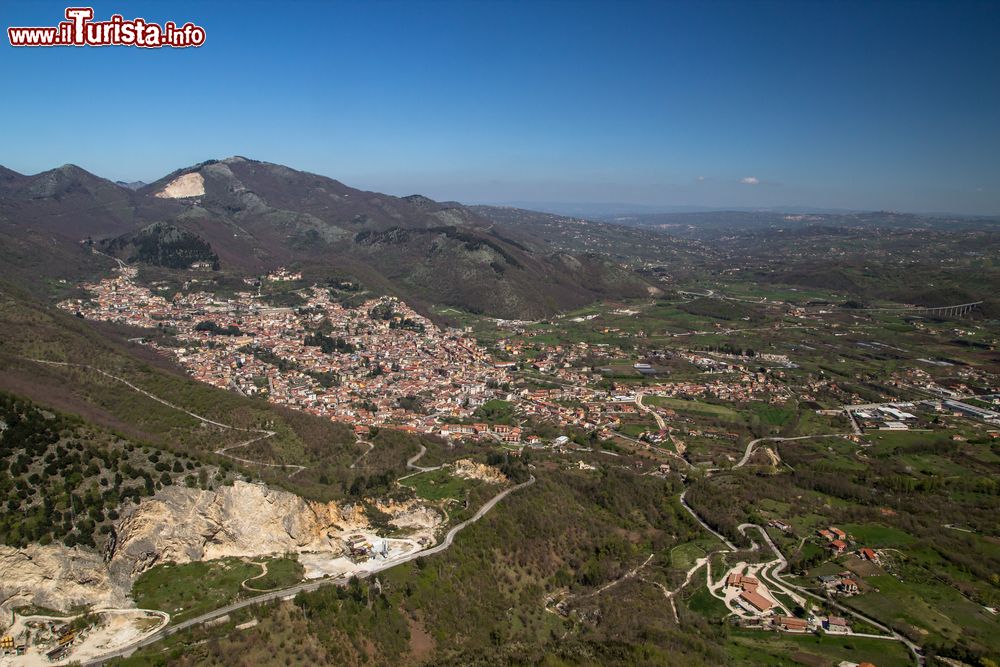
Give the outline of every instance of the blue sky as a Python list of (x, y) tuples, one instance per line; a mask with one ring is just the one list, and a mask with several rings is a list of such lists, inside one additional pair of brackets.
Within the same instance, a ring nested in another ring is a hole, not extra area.
[[(97, 20), (116, 13), (160, 23), (191, 21), (207, 28), (207, 43), (199, 49), (73, 48), (13, 49), (4, 38), (0, 53), (4, 98), (0, 108), (0, 164), (28, 174), (71, 162), (108, 178), (147, 181), (194, 162), (238, 154), (329, 175), (356, 187), (470, 202), (617, 202), (652, 205), (819, 207), (1000, 214), (1000, 2), (846, 2), (450, 2), (146, 3), (121, 0), (93, 4)], [(4, 1), (0, 8), (4, 26), (56, 25), (66, 4)]]

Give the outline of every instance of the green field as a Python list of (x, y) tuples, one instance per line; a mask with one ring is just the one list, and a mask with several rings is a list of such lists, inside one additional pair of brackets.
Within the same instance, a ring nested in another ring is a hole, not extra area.
[(697, 401), (691, 401), (675, 398), (655, 396), (646, 396), (643, 404), (672, 409), (680, 413), (689, 413), (701, 416), (706, 416), (734, 422), (742, 422), (743, 418), (740, 413), (726, 406)]
[(857, 663), (870, 662), (880, 667), (908, 667), (914, 663), (911, 654), (901, 642), (860, 637), (843, 637), (807, 634), (799, 635), (742, 630), (738, 630), (731, 633), (727, 648), (731, 657), (740, 665), (765, 665), (772, 667), (811, 665), (832, 667), (843, 661)]
[(513, 424), (513, 404), (504, 400), (494, 399), (486, 402), (477, 408), (474, 414), (477, 419), (493, 424), (498, 423)]
[(138, 607), (165, 611), (171, 615), (171, 624), (193, 617), (224, 605), (249, 592), (241, 589), (241, 582), (260, 573), (259, 565), (234, 558), (226, 558), (212, 561), (193, 562), (181, 565), (165, 564), (156, 566), (140, 575), (133, 586), (132, 593)]
[(771, 426), (783, 426), (795, 417), (795, 412), (794, 407), (790, 407), (759, 402), (755, 402), (750, 405), (749, 409), (751, 414), (759, 418), (762, 423)]
[(468, 490), (475, 485), (474, 481), (453, 476), (448, 468), (443, 468), (436, 470), (417, 474), (402, 481), (400, 483), (413, 489), (417, 496), (423, 499), (435, 501), (447, 499), (459, 500), (465, 497)]
[(901, 530), (879, 524), (846, 524), (840, 527), (862, 544), (873, 548), (890, 547), (904, 547), (913, 543), (914, 538)]
[(710, 619), (723, 619), (731, 614), (725, 603), (712, 595), (703, 582), (702, 585), (695, 589), (693, 593), (684, 599), (684, 602), (691, 611)]
[(697, 543), (689, 542), (677, 546), (672, 549), (670, 553), (670, 559), (671, 567), (687, 571), (698, 559), (703, 557), (707, 554), (702, 547)]
[(295, 557), (286, 557), (266, 561), (267, 567), (267, 574), (262, 577), (253, 579), (247, 582), (247, 586), (259, 590), (266, 591), (289, 587), (301, 581), (304, 575), (304, 568)]

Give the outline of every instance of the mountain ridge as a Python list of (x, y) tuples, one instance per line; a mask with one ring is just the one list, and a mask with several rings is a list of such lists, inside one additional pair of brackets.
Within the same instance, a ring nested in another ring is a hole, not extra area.
[[(348, 274), (379, 291), (392, 293), (418, 305), (440, 304), (503, 317), (539, 317), (604, 298), (641, 296), (657, 289), (634, 273), (598, 257), (538, 252), (496, 230), (493, 221), (456, 202), (437, 202), (420, 194), (400, 197), (352, 188), (338, 180), (272, 163), (234, 156), (181, 168), (133, 191), (70, 164), (29, 177), (0, 171), (0, 222), (11, 235), (22, 238), (45, 233), (49, 244), (68, 254), (79, 254), (79, 241), (90, 238), (109, 250), (131, 247), (131, 239), (141, 230), (162, 223), (207, 245), (225, 271), (255, 276), (285, 265), (297, 265), (308, 275)], [(25, 253), (45, 265), (45, 242), (36, 240)], [(31, 262), (27, 262), (21, 274), (31, 274)], [(137, 255), (131, 253), (118, 257), (129, 262)]]

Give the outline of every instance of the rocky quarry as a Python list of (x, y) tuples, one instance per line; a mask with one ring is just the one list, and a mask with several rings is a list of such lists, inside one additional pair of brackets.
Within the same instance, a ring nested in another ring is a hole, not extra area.
[(45, 546), (33, 544), (21, 549), (0, 545), (0, 569), (3, 573), (0, 583), (0, 613), (5, 620), (9, 620), (11, 608), (28, 605), (67, 611), (77, 606), (92, 605), (96, 608), (117, 607), (127, 604), (128, 588), (113, 580), (107, 565), (97, 552), (77, 547), (71, 548), (54, 544)]
[[(32, 545), (23, 549), (0, 546), (0, 613), (8, 614), (13, 607), (33, 605), (64, 611), (83, 604), (98, 608), (132, 606), (128, 593), (137, 575), (161, 562), (183, 563), (227, 557), (254, 557), (287, 553), (320, 552), (338, 555), (345, 549), (338, 537), (347, 531), (368, 529), (368, 523), (361, 505), (311, 502), (288, 492), (240, 481), (212, 491), (168, 486), (123, 514), (103, 557), (95, 551), (58, 545)], [(412, 503), (382, 506), (400, 525), (417, 526), (439, 523), (441, 518)]]
[(459, 477), (478, 480), (491, 484), (503, 484), (509, 481), (507, 477), (497, 468), (467, 459), (459, 459), (453, 464), (454, 468), (454, 474)]

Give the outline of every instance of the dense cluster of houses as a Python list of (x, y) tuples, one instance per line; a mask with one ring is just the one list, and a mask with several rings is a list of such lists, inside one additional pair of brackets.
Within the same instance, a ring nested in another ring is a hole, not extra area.
[[(428, 432), (437, 428), (437, 421), (427, 414), (460, 418), (469, 417), (478, 405), (504, 394), (498, 387), (509, 381), (508, 370), (499, 365), (474, 340), (455, 330), (442, 330), (399, 300), (388, 296), (370, 300), (355, 308), (346, 308), (332, 299), (328, 289), (308, 288), (305, 306), (293, 309), (272, 307), (247, 291), (223, 300), (206, 292), (180, 293), (168, 300), (135, 283), (136, 269), (125, 266), (116, 277), (85, 286), (94, 295), (92, 299), (66, 301), (60, 306), (88, 318), (114, 321), (142, 328), (170, 327), (181, 346), (161, 348), (176, 357), (195, 379), (250, 395), (264, 395), (273, 402), (286, 404), (317, 415), (364, 424), (394, 424)], [(326, 349), (311, 335), (322, 330), (325, 341), (338, 348)], [(295, 275), (278, 271), (274, 279), (286, 280)]]

